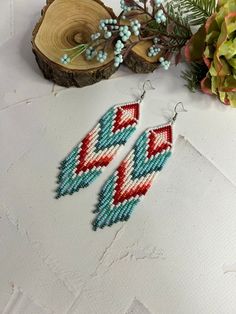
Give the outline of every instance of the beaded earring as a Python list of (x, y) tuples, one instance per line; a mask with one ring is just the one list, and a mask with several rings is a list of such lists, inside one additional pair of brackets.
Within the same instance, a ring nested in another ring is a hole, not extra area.
[[(154, 177), (161, 171), (171, 154), (172, 144), (172, 133), (173, 125), (179, 112), (186, 112), (182, 103), (180, 102), (176, 104), (174, 111), (174, 115), (170, 122), (164, 125), (145, 130), (141, 135), (130, 152), (122, 162), (118, 168), (114, 173), (107, 181), (100, 192), (99, 199), (95, 212), (97, 212), (97, 216), (93, 223), (93, 229), (102, 228), (106, 226), (110, 226), (119, 221), (128, 220), (135, 207), (145, 195), (150, 188), (152, 184)], [(177, 110), (180, 105), (181, 107), (181, 111)]]
[(83, 188), (87, 187), (97, 178), (113, 159), (119, 148), (125, 144), (136, 129), (137, 124), (140, 116), (140, 105), (143, 100), (146, 93), (147, 89), (154, 89), (148, 79), (143, 85), (143, 91), (141, 97), (136, 101), (114, 106), (106, 112), (104, 116), (100, 119), (98, 123), (85, 137), (70, 153), (64, 161), (62, 161), (58, 178), (58, 185), (56, 198), (69, 194), (71, 195)]

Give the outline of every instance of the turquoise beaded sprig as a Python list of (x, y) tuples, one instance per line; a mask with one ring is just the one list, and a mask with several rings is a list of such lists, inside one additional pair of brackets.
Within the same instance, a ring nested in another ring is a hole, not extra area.
[[(163, 0), (155, 0), (151, 1), (143, 0), (120, 0), (120, 4), (122, 11), (118, 18), (101, 19), (98, 26), (97, 32), (90, 35), (90, 40), (86, 43), (67, 49), (67, 53), (61, 57), (61, 63), (65, 66), (82, 54), (88, 61), (95, 60), (100, 63), (104, 63), (109, 58), (111, 53), (113, 58), (115, 67), (119, 67), (123, 62), (129, 52), (134, 46), (143, 41), (154, 42), (146, 51), (148, 58), (154, 58), (165, 70), (169, 70), (171, 57), (176, 54), (180, 55), (181, 49), (192, 34), (190, 28), (184, 24), (183, 19), (178, 17), (176, 7), (171, 5), (168, 1), (167, 5)], [(114, 47), (112, 53), (110, 47)]]

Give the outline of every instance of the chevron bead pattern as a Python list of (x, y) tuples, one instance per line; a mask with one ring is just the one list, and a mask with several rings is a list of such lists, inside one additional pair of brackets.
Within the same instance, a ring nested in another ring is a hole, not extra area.
[(116, 106), (107, 111), (105, 115), (100, 120), (96, 126), (87, 135), (71, 152), (65, 160), (61, 164), (58, 180), (59, 185), (57, 191), (57, 198), (58, 198), (67, 194), (72, 194), (88, 186), (100, 175), (102, 171), (113, 159), (120, 146), (124, 145), (135, 130), (139, 119), (139, 102), (135, 102), (122, 105)]
[(110, 226), (119, 221), (128, 220), (134, 208), (139, 202), (141, 198), (145, 195), (151, 186), (154, 178), (157, 173), (162, 170), (164, 165), (171, 154), (172, 142), (172, 128), (171, 123), (160, 127), (146, 130), (140, 137), (131, 151), (123, 161), (115, 172), (108, 180), (101, 191), (96, 211), (98, 213), (93, 225), (94, 229)]

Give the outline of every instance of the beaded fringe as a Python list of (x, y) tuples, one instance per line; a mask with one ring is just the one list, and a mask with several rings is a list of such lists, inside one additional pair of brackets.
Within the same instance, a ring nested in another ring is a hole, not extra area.
[(134, 208), (151, 187), (154, 178), (157, 173), (160, 172), (171, 154), (172, 142), (172, 128), (171, 123), (163, 126), (146, 130), (139, 138), (131, 151), (123, 161), (115, 172), (108, 180), (103, 187), (99, 196), (99, 201), (95, 212), (98, 213), (93, 225), (94, 229), (110, 226), (119, 221), (128, 220)]
[(120, 146), (124, 145), (135, 130), (139, 119), (139, 109), (140, 104), (135, 102), (116, 106), (107, 111), (105, 115), (101, 118), (99, 122), (71, 152), (65, 160), (61, 164), (58, 179), (57, 198), (68, 194), (72, 194), (90, 185), (101, 173), (104, 168), (108, 166), (113, 159)]

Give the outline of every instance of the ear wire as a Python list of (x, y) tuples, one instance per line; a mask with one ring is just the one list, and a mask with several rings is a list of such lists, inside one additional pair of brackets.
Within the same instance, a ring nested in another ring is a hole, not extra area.
[[(175, 105), (174, 110), (174, 115), (172, 119), (171, 120), (172, 125), (176, 120), (179, 113), (186, 112), (187, 112), (187, 111), (184, 106), (182, 102), (179, 102)], [(180, 108), (180, 109), (177, 108), (181, 107)]]
[(155, 89), (152, 84), (150, 80), (145, 80), (147, 81), (144, 81), (142, 89), (142, 93), (139, 100), (140, 100), (140, 102), (143, 100), (148, 89), (149, 90), (155, 90)]

